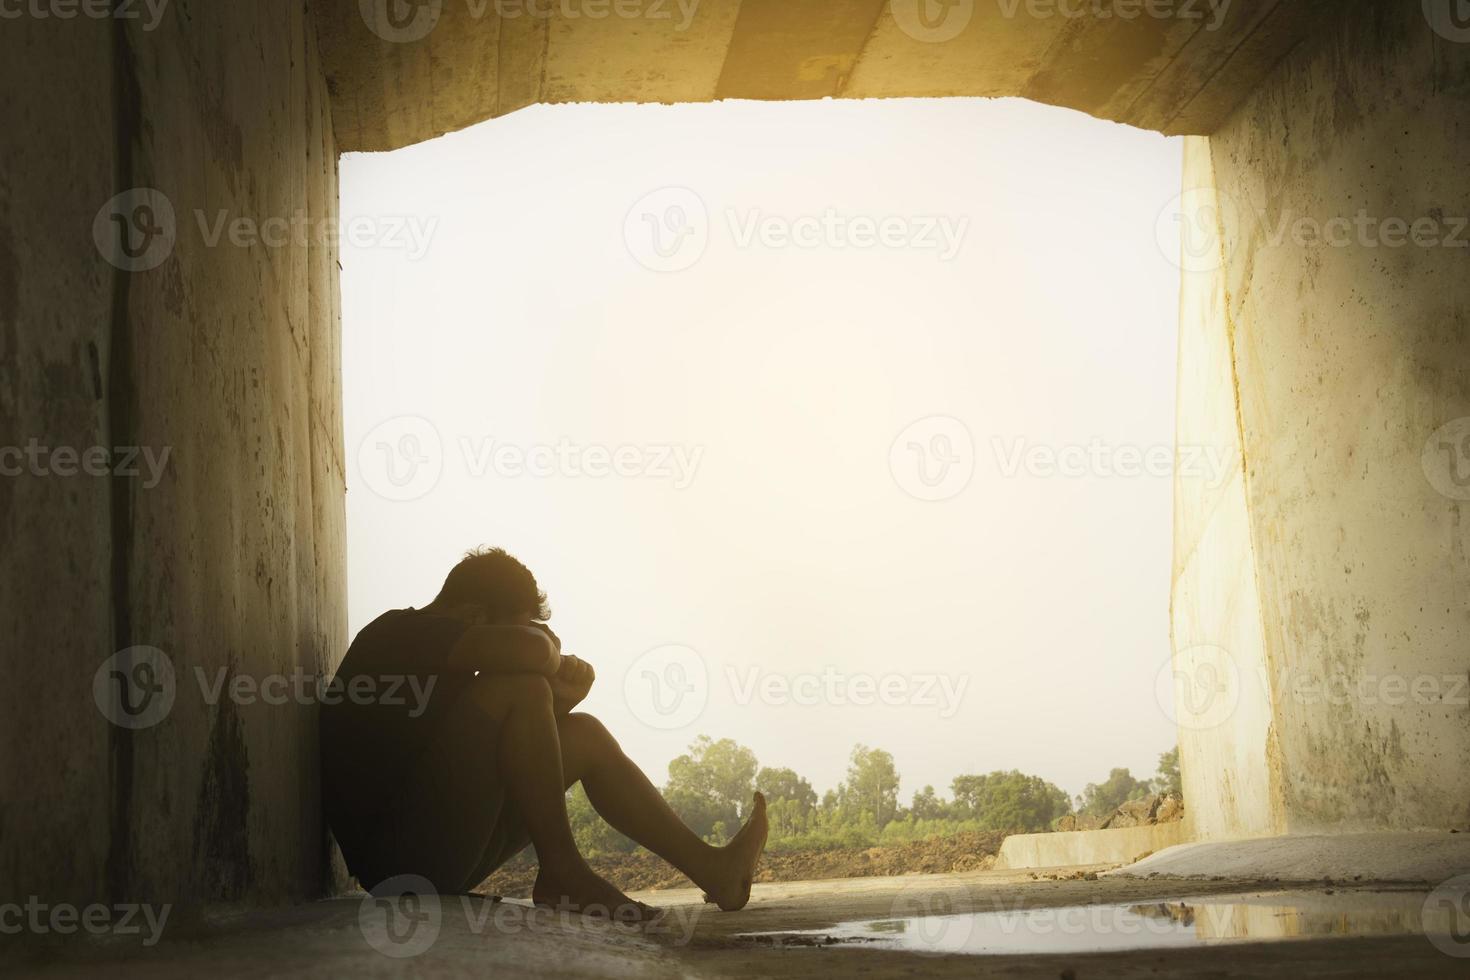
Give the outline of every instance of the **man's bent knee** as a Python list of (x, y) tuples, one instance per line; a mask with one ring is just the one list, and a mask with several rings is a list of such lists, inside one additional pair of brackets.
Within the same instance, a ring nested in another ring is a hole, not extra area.
[(558, 721), (558, 725), (564, 740), (571, 738), (592, 747), (621, 751), (618, 741), (595, 716), (582, 712), (573, 712)]

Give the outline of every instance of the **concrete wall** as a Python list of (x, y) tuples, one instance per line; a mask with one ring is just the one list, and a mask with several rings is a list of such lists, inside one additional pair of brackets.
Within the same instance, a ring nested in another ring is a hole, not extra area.
[[(212, 688), (219, 670), (251, 678), (328, 672), (345, 647), (344, 524), (336, 248), (311, 234), (306, 218), (336, 227), (336, 147), (312, 24), (303, 2), (240, 3), (171, 0), (157, 21), (138, 3), (138, 19), (24, 16), (4, 21), (0, 153), (0, 447), (142, 447), (164, 464), (158, 476), (86, 475), (73, 456), (50, 456), (0, 480), (0, 634), (4, 634), (6, 679), (0, 692), (0, 902), (34, 894), (54, 902), (115, 898), (265, 900), (318, 893), (326, 880), (311, 706), (207, 702), (196, 668)], [(94, 676), (115, 652), (140, 644), (162, 649), (175, 669), (172, 708), (154, 724), (135, 730), (108, 721), (116, 707), (94, 699)], [(271, 245), (209, 238), (220, 216), (256, 221), (297, 216), (301, 231)], [(159, 231), (136, 262), (118, 251), (114, 218)], [(112, 195), (137, 186), (156, 190), (105, 208)]]
[(1187, 829), (1182, 820), (1162, 824), (1094, 830), (1010, 835), (1004, 839), (995, 864), (996, 869), (1049, 868), (1129, 864), (1162, 850), (1179, 844), (1186, 839)]
[[(1470, 238), (1463, 224), (1470, 211), (1470, 44), (1464, 30), (1431, 30), (1419, 4), (1344, 5), (1340, 17), (1295, 50), (1211, 138), (1190, 144), (1187, 187), (1203, 187), (1188, 227), (1213, 227), (1218, 256), (1186, 254), (1179, 439), (1238, 448), (1240, 476), (1217, 493), (1179, 486), (1174, 605), (1176, 669), (1192, 675), (1191, 647), (1208, 644), (1228, 650), (1240, 687), (1219, 684), (1205, 724), (1183, 722), (1183, 764), (1191, 816), (1202, 836), (1470, 827), (1470, 602), (1464, 475), (1470, 471), (1470, 442), (1434, 434), (1470, 414)], [(1417, 243), (1403, 232), (1421, 220)]]
[(1174, 653), (1173, 696), (1178, 725), (1189, 836), (1204, 838), (1267, 834), (1279, 830), (1279, 808), (1270, 766), (1273, 754), (1269, 689), (1261, 682), (1268, 674), (1257, 569), (1245, 483), (1232, 338), (1225, 312), (1225, 285), (1220, 260), (1224, 247), (1217, 219), (1220, 205), (1208, 138), (1193, 137), (1186, 140), (1181, 208), (1186, 219), (1181, 227), (1183, 282), (1181, 290), (1176, 441), (1180, 447), (1205, 447), (1223, 464), (1221, 473), (1204, 479), (1181, 466), (1176, 473), (1174, 527), (1175, 561), (1171, 610)]

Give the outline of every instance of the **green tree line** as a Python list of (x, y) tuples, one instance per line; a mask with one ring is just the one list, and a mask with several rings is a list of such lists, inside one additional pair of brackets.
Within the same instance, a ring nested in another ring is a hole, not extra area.
[[(1070, 814), (1105, 817), (1124, 802), (1156, 792), (1180, 793), (1177, 748), (1160, 756), (1158, 776), (1140, 781), (1125, 768), (1114, 768), (1102, 783), (1089, 784), (1075, 800), (1049, 781), (1014, 770), (955, 776), (946, 799), (928, 784), (912, 794), (906, 806), (900, 800), (901, 780), (891, 753), (858, 743), (851, 752), (844, 781), (820, 796), (808, 780), (789, 768), (761, 767), (754, 752), (730, 739), (715, 740), (701, 734), (668, 768), (668, 779), (662, 791), (669, 804), (698, 835), (712, 843), (723, 844), (743, 824), (755, 790), (767, 797), (771, 851), (875, 846), (968, 831), (1039, 832), (1053, 829), (1059, 819)], [(579, 845), (586, 854), (630, 853), (636, 846), (601, 820), (578, 784), (568, 795), (568, 809)]]

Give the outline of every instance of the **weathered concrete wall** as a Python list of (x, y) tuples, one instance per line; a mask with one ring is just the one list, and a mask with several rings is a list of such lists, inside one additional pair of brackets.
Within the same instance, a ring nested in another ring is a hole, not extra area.
[[(1191, 145), (1191, 177), (1219, 193), (1219, 214), (1195, 209), (1199, 224), (1216, 224), (1220, 255), (1186, 276), (1180, 439), (1243, 446), (1241, 484), (1212, 497), (1180, 487), (1174, 622), (1176, 646), (1211, 642), (1229, 650), (1241, 677), (1243, 709), (1182, 739), (1190, 813), (1198, 817), (1207, 798), (1221, 806), (1221, 820), (1198, 826), (1205, 835), (1470, 827), (1470, 564), (1464, 478), (1470, 470), (1470, 428), (1434, 433), (1470, 415), (1470, 187), (1464, 169), (1470, 150), (1470, 30), (1431, 29), (1419, 4), (1347, 5), (1331, 27), (1297, 49), (1206, 144)], [(1269, 725), (1256, 709), (1251, 683), (1268, 696)]]
[(700, 102), (730, 98), (763, 100), (967, 96), (1021, 96), (1172, 134), (1211, 132), (1293, 45), (1319, 25), (1336, 0), (1132, 2), (1059, 4), (1045, 0), (936, 2), (924, 0), (424, 0), (326, 0), (322, 7), (322, 34), (340, 142), (344, 150), (386, 150), (425, 140), (538, 102)]
[[(9, 472), (0, 478), (0, 615), (7, 679), (0, 694), (0, 901), (35, 894), (51, 901), (269, 899), (320, 892), (328, 867), (319, 815), (313, 707), (292, 696), (284, 706), (209, 697), (220, 671), (252, 679), (328, 673), (345, 646), (344, 480), (340, 441), (336, 147), (312, 23), (303, 2), (241, 3), (171, 0), (157, 20), (139, 3), (137, 19), (22, 15), (3, 24), (0, 187), (0, 447), (114, 447), (114, 475), (136, 446), (153, 455), (137, 476), (88, 474), (67, 454), (0, 459)], [(108, 721), (116, 706), (94, 699), (93, 677), (116, 652), (140, 644), (163, 650), (175, 670), (172, 707), (156, 723), (134, 730)], [(294, 232), (263, 225), (270, 242), (213, 232), (221, 218), (295, 221)], [(131, 188), (152, 188), (112, 206), (108, 199)], [(139, 257), (118, 251), (124, 226)]]
[(1219, 260), (1223, 247), (1216, 217), (1219, 207), (1207, 138), (1193, 137), (1186, 140), (1181, 205), (1188, 220), (1181, 227), (1183, 282), (1181, 290), (1176, 441), (1180, 447), (1203, 447), (1221, 462), (1221, 472), (1204, 479), (1181, 466), (1176, 473), (1174, 526), (1175, 564), (1171, 603), (1175, 716), (1179, 726), (1187, 825), (1191, 837), (1206, 838), (1275, 833), (1278, 813), (1270, 772), (1270, 703), (1260, 679), (1267, 674), (1255, 554), (1249, 522), (1230, 331), (1225, 315), (1224, 282)]
[(1020, 869), (1129, 864), (1161, 850), (1180, 844), (1187, 838), (1187, 828), (1182, 820), (1162, 824), (1094, 830), (1010, 835), (1004, 839), (995, 864), (996, 869)]

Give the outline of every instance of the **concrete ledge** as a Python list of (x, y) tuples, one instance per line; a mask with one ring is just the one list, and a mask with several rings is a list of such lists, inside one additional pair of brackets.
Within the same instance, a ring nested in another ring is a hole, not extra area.
[(995, 865), (997, 869), (1013, 869), (1113, 864), (1130, 864), (1156, 851), (1174, 847), (1184, 841), (1184, 821), (1174, 821), (1169, 823), (1138, 827), (1098, 830), (1012, 835), (1003, 842)]
[(1312, 836), (1288, 836), (1229, 841), (1190, 843), (1168, 848), (1132, 865), (1108, 873), (1117, 876), (1209, 877), (1250, 878), (1289, 881), (1361, 881), (1435, 883), (1470, 872), (1470, 833), (1373, 833)]

